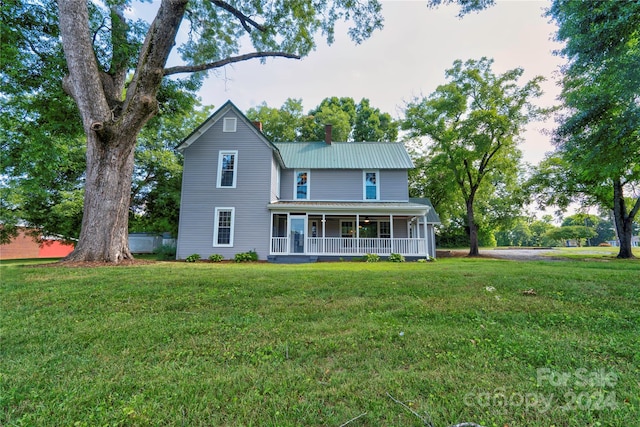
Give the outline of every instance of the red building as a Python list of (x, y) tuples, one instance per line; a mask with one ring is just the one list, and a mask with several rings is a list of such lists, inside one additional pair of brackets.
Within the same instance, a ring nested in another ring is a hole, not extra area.
[(13, 259), (36, 258), (61, 258), (66, 256), (73, 251), (75, 245), (62, 242), (54, 238), (43, 238), (40, 243), (34, 240), (33, 236), (26, 234), (26, 229), (20, 229), (18, 235), (8, 244), (0, 245), (0, 260)]

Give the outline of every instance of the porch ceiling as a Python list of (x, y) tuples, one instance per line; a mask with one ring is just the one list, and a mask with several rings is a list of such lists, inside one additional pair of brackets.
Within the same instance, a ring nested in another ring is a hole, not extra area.
[(282, 201), (278, 202), (270, 203), (266, 206), (272, 211), (287, 212), (294, 211), (319, 214), (326, 213), (376, 214), (412, 215), (417, 216), (427, 215), (430, 208), (424, 204), (420, 204), (407, 202), (331, 202), (309, 201)]

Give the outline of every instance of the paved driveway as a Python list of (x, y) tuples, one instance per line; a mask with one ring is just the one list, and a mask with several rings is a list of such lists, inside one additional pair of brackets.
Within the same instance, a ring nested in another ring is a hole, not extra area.
[(523, 261), (555, 261), (558, 259), (553, 257), (554, 249), (508, 249), (479, 250), (481, 255), (496, 258)]

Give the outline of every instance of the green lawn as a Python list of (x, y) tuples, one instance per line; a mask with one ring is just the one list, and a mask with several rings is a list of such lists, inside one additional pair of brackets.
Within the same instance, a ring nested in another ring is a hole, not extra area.
[[(574, 259), (608, 259), (615, 258), (619, 252), (619, 248), (615, 247), (557, 247), (550, 251), (546, 254), (552, 256), (557, 256)], [(640, 258), (640, 248), (635, 247), (632, 250), (633, 255)], [(541, 252), (545, 252), (543, 249)]]
[[(486, 259), (451, 258), (431, 263), (323, 263), (306, 265), (167, 263), (123, 267), (73, 268), (23, 266), (16, 262), (0, 264), (0, 425), (51, 426), (187, 425), (191, 426), (339, 426), (360, 415), (347, 426), (421, 426), (430, 417), (436, 427), (467, 421), (487, 426), (633, 426), (640, 418), (640, 261), (591, 261), (515, 262)], [(537, 295), (522, 294), (532, 288)]]

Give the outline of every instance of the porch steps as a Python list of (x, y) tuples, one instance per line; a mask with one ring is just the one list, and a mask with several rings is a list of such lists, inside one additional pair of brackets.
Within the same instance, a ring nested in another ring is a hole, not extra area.
[(271, 255), (267, 257), (268, 262), (272, 263), (281, 264), (292, 264), (313, 263), (317, 262), (318, 258), (317, 256), (309, 255)]

